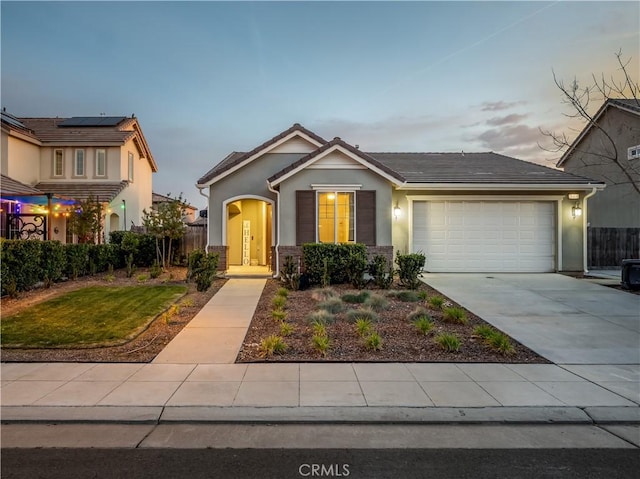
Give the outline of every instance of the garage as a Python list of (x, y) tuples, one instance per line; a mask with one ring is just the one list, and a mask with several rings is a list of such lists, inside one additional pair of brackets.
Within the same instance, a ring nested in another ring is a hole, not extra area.
[(412, 251), (424, 253), (427, 257), (426, 270), (432, 272), (551, 272), (556, 270), (556, 203), (551, 201), (455, 200), (412, 201)]

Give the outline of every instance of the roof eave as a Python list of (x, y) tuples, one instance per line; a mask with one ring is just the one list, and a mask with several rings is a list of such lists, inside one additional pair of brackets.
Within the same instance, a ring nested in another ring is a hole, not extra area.
[(531, 184), (521, 183), (405, 183), (396, 188), (399, 190), (441, 190), (456, 191), (460, 190), (483, 191), (527, 190), (532, 191), (555, 190), (591, 190), (595, 188), (600, 190), (605, 188), (605, 183), (575, 183), (553, 184), (535, 183)]

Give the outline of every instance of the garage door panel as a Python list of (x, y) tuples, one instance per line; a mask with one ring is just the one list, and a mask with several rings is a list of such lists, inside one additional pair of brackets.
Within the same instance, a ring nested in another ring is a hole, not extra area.
[(437, 272), (502, 272), (545, 272), (554, 270), (555, 260), (555, 210), (553, 202), (517, 201), (414, 201), (413, 206), (413, 250), (423, 252), (427, 257), (427, 270)]

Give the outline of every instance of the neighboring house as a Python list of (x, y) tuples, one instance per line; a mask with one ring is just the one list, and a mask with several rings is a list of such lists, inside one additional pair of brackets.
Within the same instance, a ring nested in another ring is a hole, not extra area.
[[(358, 242), (366, 244), (370, 255), (382, 254), (391, 259), (396, 252), (424, 252), (427, 258), (426, 270), (436, 272), (509, 272), (583, 271), (584, 267), (585, 223), (574, 208), (576, 203), (584, 208), (584, 197), (604, 187), (600, 182), (494, 153), (366, 153), (338, 138), (327, 141), (297, 123), (290, 128), (246, 153), (233, 152), (198, 180), (196, 187), (208, 190), (208, 249), (220, 254), (220, 267), (262, 265), (269, 267), (277, 274), (286, 256), (300, 257), (302, 244), (312, 242)], [(577, 194), (578, 200), (568, 200), (568, 194)]]
[[(3, 175), (2, 198), (2, 211), (10, 216), (14, 224), (4, 232), (11, 237), (35, 237), (72, 242), (73, 238), (67, 232), (67, 222), (75, 202), (85, 200), (90, 196), (102, 204), (104, 213), (104, 231), (106, 239), (111, 231), (128, 229), (132, 224), (141, 225), (143, 209), (152, 207), (152, 174), (157, 171), (157, 166), (136, 117), (84, 117), (62, 118), (18, 118), (2, 111), (1, 170)], [(29, 195), (4, 190), (5, 177), (31, 188)], [(46, 221), (43, 233), (30, 235), (28, 224), (34, 220), (34, 215)]]
[(587, 125), (569, 147), (557, 164), (567, 172), (592, 178), (606, 183), (606, 189), (590, 200), (586, 215), (588, 226), (589, 258), (588, 267), (619, 267), (623, 258), (640, 258), (640, 101), (633, 99), (607, 99), (594, 116), (594, 122)]
[[(182, 221), (186, 224), (189, 224), (193, 222), (197, 219), (197, 208), (183, 201), (182, 205), (183, 211)], [(164, 203), (173, 201), (177, 198), (172, 198), (168, 196), (158, 194), (154, 192), (152, 196), (153, 209), (157, 208), (157, 204)]]

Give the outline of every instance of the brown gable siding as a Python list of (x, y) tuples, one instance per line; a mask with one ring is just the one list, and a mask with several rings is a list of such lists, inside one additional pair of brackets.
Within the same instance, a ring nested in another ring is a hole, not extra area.
[(356, 192), (356, 242), (363, 243), (368, 246), (376, 246), (376, 190), (363, 190)]
[(296, 193), (296, 245), (301, 245), (305, 243), (314, 243), (316, 240), (316, 233), (315, 229), (316, 225), (315, 200), (316, 196), (315, 191), (309, 190), (298, 190)]

